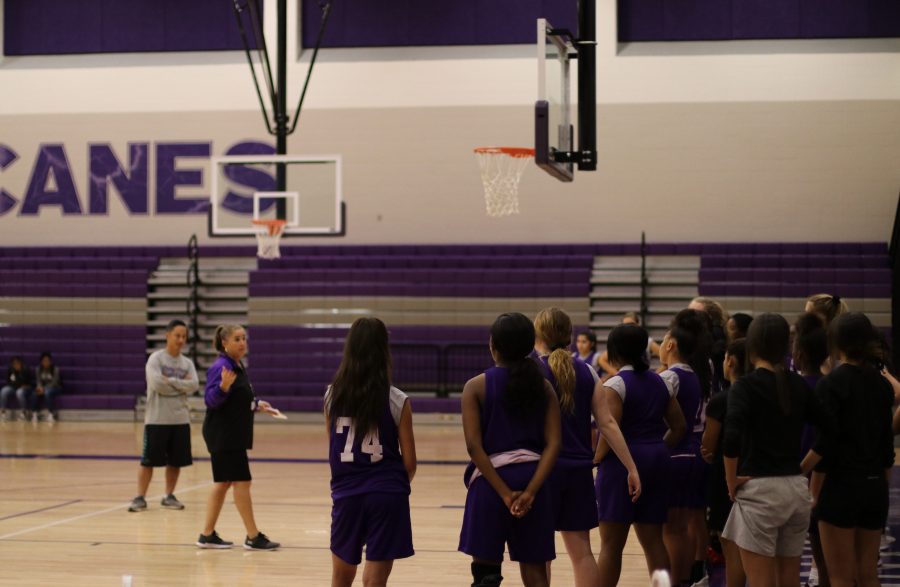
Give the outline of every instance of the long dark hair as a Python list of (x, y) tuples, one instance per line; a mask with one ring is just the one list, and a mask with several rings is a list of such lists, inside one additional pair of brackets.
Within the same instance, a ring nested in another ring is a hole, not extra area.
[(709, 398), (712, 388), (712, 372), (710, 366), (710, 360), (712, 344), (712, 336), (710, 330), (710, 321), (707, 315), (703, 312), (690, 309), (680, 311), (671, 322), (669, 336), (676, 341), (681, 359), (687, 363), (699, 378), (702, 396), (704, 400)]
[(631, 324), (624, 324), (615, 327), (610, 333), (607, 342), (607, 350), (609, 359), (614, 363), (620, 366), (629, 365), (638, 373), (646, 372), (650, 367), (647, 355), (648, 333), (643, 327)]
[(545, 380), (540, 368), (530, 355), (533, 350), (535, 341), (535, 330), (532, 321), (520, 313), (505, 313), (497, 317), (490, 329), (492, 347), (509, 373), (507, 388), (504, 393), (504, 403), (512, 413), (522, 415), (530, 413), (546, 406)]
[(844, 353), (848, 359), (861, 362), (880, 369), (883, 365), (883, 349), (879, 334), (865, 314), (858, 312), (850, 312), (839, 316), (832, 322), (829, 334), (832, 351)]
[(774, 367), (776, 380), (778, 400), (784, 415), (791, 414), (790, 382), (784, 363), (790, 349), (790, 328), (787, 322), (781, 315), (773, 313), (765, 313), (753, 319), (748, 330), (747, 341), (747, 356), (749, 361), (762, 360), (769, 362)]
[(349, 417), (353, 418), (356, 437), (361, 439), (376, 428), (389, 400), (392, 366), (387, 327), (379, 318), (363, 317), (354, 321), (346, 337), (342, 361), (332, 382), (326, 405), (326, 409), (332, 428), (338, 417)]
[(809, 312), (800, 315), (795, 323), (794, 329), (795, 333), (794, 339), (793, 358), (795, 365), (801, 374), (821, 375), (821, 367), (828, 357), (828, 339), (824, 321), (819, 313)]

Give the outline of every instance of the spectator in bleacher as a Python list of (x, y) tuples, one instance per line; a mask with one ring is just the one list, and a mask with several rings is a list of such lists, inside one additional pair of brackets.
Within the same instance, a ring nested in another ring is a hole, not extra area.
[(34, 383), (31, 370), (26, 367), (20, 356), (14, 356), (11, 360), (4, 385), (0, 391), (0, 420), (8, 420), (7, 409), (10, 396), (15, 394), (20, 411), (19, 420), (30, 420), (30, 411), (31, 397), (34, 392)]
[(750, 315), (743, 313), (735, 313), (727, 320), (725, 329), (728, 343), (732, 342), (739, 339), (746, 338), (747, 332), (753, 319)]
[(139, 512), (147, 509), (146, 495), (155, 467), (166, 467), (165, 495), (160, 506), (169, 509), (183, 510), (184, 506), (173, 494), (182, 467), (192, 465), (190, 418), (187, 396), (199, 389), (199, 381), (193, 362), (180, 353), (187, 339), (187, 326), (182, 320), (171, 320), (166, 327), (166, 348), (151, 353), (146, 365), (147, 394), (143, 448), (138, 477), (138, 493), (129, 506), (128, 511)]
[(818, 314), (824, 320), (826, 327), (837, 317), (850, 311), (846, 302), (839, 296), (822, 293), (810, 296), (807, 300), (805, 305), (804, 312), (810, 312)]
[(33, 411), (33, 417), (36, 422), (39, 414), (38, 409), (42, 398), (44, 402), (44, 407), (47, 412), (45, 419), (52, 424), (58, 416), (56, 408), (56, 396), (62, 393), (62, 389), (58, 367), (54, 364), (51, 353), (45, 352), (41, 355), (39, 364), (35, 371), (35, 378), (36, 384)]

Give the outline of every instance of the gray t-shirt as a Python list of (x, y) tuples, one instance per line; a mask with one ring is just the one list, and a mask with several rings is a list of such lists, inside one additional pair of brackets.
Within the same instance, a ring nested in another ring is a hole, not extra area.
[(191, 360), (181, 355), (174, 357), (164, 349), (151, 353), (146, 365), (147, 397), (145, 416), (145, 424), (190, 424), (190, 416), (187, 395), (199, 389), (199, 382), (195, 367)]

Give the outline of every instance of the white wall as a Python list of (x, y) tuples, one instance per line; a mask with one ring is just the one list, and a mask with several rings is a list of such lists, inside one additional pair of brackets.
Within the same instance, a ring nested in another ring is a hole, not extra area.
[[(350, 212), (347, 242), (568, 241), (635, 241), (644, 228), (653, 240), (887, 240), (900, 182), (900, 44), (892, 40), (757, 42), (617, 45), (615, 34), (615, 0), (598, 0), (598, 95), (600, 171), (578, 174), (574, 184), (562, 185), (529, 168), (522, 186), (522, 215), (501, 221), (484, 218), (472, 146), (496, 143), (529, 145), (532, 141), (531, 108), (536, 92), (535, 50), (531, 46), (325, 50), (320, 54), (300, 128), (289, 144), (291, 153), (344, 153), (346, 198)], [(16, 150), (23, 159), (0, 173), (0, 187), (21, 195), (39, 143), (65, 143), (83, 200), (86, 196), (86, 144), (106, 140), (124, 157), (126, 140), (212, 140), (215, 154), (245, 138), (266, 139), (242, 52), (202, 54), (154, 54), (5, 58), (0, 63), (0, 142)], [(183, 242), (191, 232), (205, 232), (205, 217), (129, 217), (114, 207), (108, 217), (64, 217), (49, 208), (36, 218), (0, 214), (0, 243)], [(289, 73), (295, 100), (308, 64), (308, 51), (298, 59), (295, 51)], [(274, 4), (265, 11), (270, 38), (274, 38)], [(292, 31), (289, 47), (297, 46), (297, 31)], [(192, 187), (184, 195), (204, 193)]]

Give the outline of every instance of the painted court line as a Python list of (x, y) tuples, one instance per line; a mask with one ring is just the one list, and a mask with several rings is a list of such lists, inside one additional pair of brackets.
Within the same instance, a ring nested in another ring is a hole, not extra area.
[[(101, 510), (90, 512), (76, 516), (37, 526), (6, 534), (0, 536), (0, 540), (4, 540), (25, 534), (80, 520), (119, 510), (124, 511), (127, 507), (129, 503), (125, 503)], [(187, 493), (200, 488), (209, 486), (213, 482), (207, 482), (181, 489), (179, 489), (179, 494)], [(165, 495), (162, 494), (150, 499), (153, 500), (162, 499)]]
[(49, 506), (42, 508), (1, 517), (0, 516), (0, 521), (16, 518), (42, 512), (67, 506), (72, 504), (81, 502), (83, 500), (77, 499), (62, 503)]
[[(140, 461), (139, 457), (134, 455), (98, 455), (72, 454), (0, 453), (0, 459), (47, 459), (72, 460)], [(328, 464), (329, 460), (325, 458), (302, 458), (280, 457), (255, 457), (251, 456), (249, 461), (259, 463), (306, 464)], [(420, 465), (437, 465), (466, 466), (470, 462), (465, 460), (437, 460), (421, 459), (416, 462)], [(209, 456), (194, 456), (193, 461), (210, 461)]]

